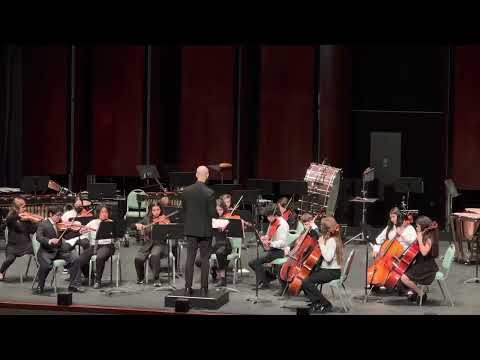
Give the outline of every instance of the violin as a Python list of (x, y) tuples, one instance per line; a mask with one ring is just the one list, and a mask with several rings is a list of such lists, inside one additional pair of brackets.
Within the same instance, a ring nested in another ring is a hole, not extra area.
[(20, 218), (20, 221), (30, 221), (36, 223), (40, 222), (44, 220), (44, 217), (43, 217), (39, 215), (27, 212), (24, 212), (19, 214)]
[(244, 220), (239, 216), (241, 215), (235, 215), (233, 214), (234, 212), (238, 207), (243, 197), (243, 195), (242, 195), (235, 205), (233, 209), (222, 216), (222, 218), (227, 219), (234, 219), (241, 220), (243, 225), (246, 225), (250, 227), (254, 227), (252, 226), (254, 225)]
[(178, 210), (166, 215), (162, 215), (152, 220), (153, 221), (149, 224), (145, 225), (143, 229), (149, 228), (150, 227), (154, 225), (165, 224), (170, 224), (171, 222), (168, 218), (180, 212), (180, 210)]
[(80, 222), (60, 222), (56, 224), (56, 227), (58, 231), (64, 231), (68, 230), (77, 231), (84, 229), (90, 231), (96, 231), (96, 229), (82, 225)]

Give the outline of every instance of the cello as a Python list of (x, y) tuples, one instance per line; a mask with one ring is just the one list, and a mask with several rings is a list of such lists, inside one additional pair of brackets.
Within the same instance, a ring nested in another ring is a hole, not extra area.
[[(420, 250), (419, 245), (417, 239), (400, 257), (394, 257), (393, 260), (391, 270), (385, 282), (385, 287), (390, 288), (395, 288), (399, 281), (401, 277), (406, 271), (416, 257)], [(438, 228), (438, 224), (434, 220), (430, 225), (422, 231), (423, 235), (429, 232)]]
[(318, 245), (318, 241), (309, 235), (310, 230), (318, 215), (316, 215), (311, 221), (309, 225), (305, 227), (304, 231), (297, 240), (295, 246), (288, 255), (288, 259), (286, 263), (284, 263), (280, 271), (280, 279), (288, 283), (288, 294), (296, 296), (301, 291), (302, 281), (309, 275), (313, 268), (319, 260), (321, 256), (320, 249)]
[[(367, 281), (370, 286), (385, 286), (385, 283), (390, 273), (394, 259), (400, 257), (404, 253), (404, 249), (397, 236), (393, 239), (384, 241), (381, 247), (378, 255), (371, 266), (367, 269)], [(409, 215), (404, 219), (401, 227), (402, 233), (413, 220), (413, 218)]]

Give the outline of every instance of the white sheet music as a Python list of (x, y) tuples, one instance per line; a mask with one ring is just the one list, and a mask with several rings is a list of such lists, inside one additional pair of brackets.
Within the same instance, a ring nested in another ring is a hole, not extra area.
[(229, 223), (229, 220), (223, 219), (217, 219), (213, 218), (212, 221), (212, 228), (222, 228), (226, 227)]

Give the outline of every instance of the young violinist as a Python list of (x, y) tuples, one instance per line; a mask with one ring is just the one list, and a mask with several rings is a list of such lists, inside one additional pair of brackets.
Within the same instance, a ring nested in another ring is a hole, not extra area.
[(62, 217), (62, 222), (70, 222), (72, 221), (82, 213), (86, 213), (88, 211), (87, 206), (91, 204), (89, 201), (85, 201), (81, 200), (79, 196), (76, 196), (74, 204), (74, 208), (65, 212)]
[[(257, 284), (259, 289), (264, 289), (269, 288), (269, 282), (274, 280), (268, 277), (264, 264), (268, 263), (278, 258), (282, 258), (285, 256), (284, 249), (287, 245), (287, 241), (289, 232), (289, 225), (277, 212), (276, 214), (274, 207), (268, 207), (265, 211), (265, 215), (270, 224), (267, 231), (267, 234), (262, 236), (260, 239), (264, 245), (265, 253), (257, 259), (254, 259), (249, 262), (249, 266), (255, 271)], [(276, 229), (275, 233), (272, 236), (272, 229)]]
[(311, 302), (312, 311), (328, 312), (332, 310), (332, 305), (322, 294), (317, 288), (317, 284), (324, 284), (336, 279), (339, 279), (341, 275), (341, 267), (343, 263), (343, 243), (340, 236), (339, 226), (334, 218), (329, 215), (321, 219), (320, 231), (320, 235), (318, 239), (318, 243), (321, 251), (322, 258), (320, 263), (313, 270), (309, 277), (304, 280), (302, 284), (302, 288), (305, 294)]
[(407, 294), (407, 295), (410, 300), (419, 302), (421, 297), (423, 297), (422, 302), (426, 301), (426, 294), (422, 294), (417, 284), (430, 285), (434, 280), (438, 270), (438, 266), (435, 261), (435, 258), (438, 257), (439, 248), (438, 239), (438, 229), (432, 226), (433, 223), (431, 219), (425, 216), (419, 216), (416, 221), (416, 231), (417, 239), (420, 251), (415, 258), (414, 262), (402, 276), (400, 279), (401, 281), (401, 286), (403, 285), (411, 289)]
[(38, 285), (33, 294), (41, 295), (44, 291), (44, 287), (45, 281), (52, 267), (54, 260), (60, 259), (65, 260), (67, 269), (69, 270), (70, 278), (70, 284), (67, 290), (74, 292), (85, 292), (80, 286), (80, 280), (81, 276), (79, 258), (72, 255), (70, 251), (70, 246), (65, 243), (62, 238), (61, 233), (57, 228), (57, 225), (61, 220), (64, 210), (60, 207), (54, 207), (49, 210), (50, 217), (38, 225), (37, 232), (37, 240), (41, 245), (36, 256), (39, 264), (38, 279)]
[(25, 200), (19, 197), (14, 198), (6, 219), (6, 223), (8, 231), (8, 235), (6, 249), (6, 258), (0, 268), (0, 281), (4, 281), (6, 271), (15, 260), (17, 258), (29, 254), (33, 254), (32, 242), (29, 235), (35, 233), (38, 223), (42, 221), (41, 217), (31, 215), (26, 212), (26, 204)]
[(281, 198), (277, 200), (277, 207), (280, 212), (281, 216), (286, 220), (289, 225), (290, 229), (295, 230), (297, 226), (297, 217), (295, 213), (290, 209), (288, 209), (289, 201), (290, 200), (286, 197), (281, 197)]
[(144, 232), (145, 241), (143, 245), (139, 250), (135, 258), (135, 267), (137, 275), (137, 284), (145, 284), (145, 269), (144, 267), (149, 255), (151, 255), (149, 264), (153, 270), (154, 284), (155, 287), (160, 287), (161, 283), (159, 279), (160, 271), (160, 259), (168, 256), (168, 249), (165, 238), (161, 239), (152, 239), (152, 226), (144, 227), (156, 223), (160, 224), (167, 223), (168, 219), (164, 219), (162, 207), (161, 207), (160, 203), (153, 202), (150, 206), (147, 214), (140, 223), (133, 224), (136, 229)]
[(406, 222), (404, 216), (398, 207), (395, 207), (390, 210), (389, 215), (389, 220), (386, 227), (383, 230), (376, 238), (376, 245), (373, 246), (373, 257), (377, 256), (380, 249), (382, 243), (386, 240), (394, 240), (396, 237), (405, 250), (406, 249), (415, 242), (417, 234), (413, 226)]
[[(88, 238), (90, 241), (90, 246), (79, 255), (80, 267), (84, 277), (88, 279), (89, 265), (90, 260), (96, 249), (96, 266), (94, 288), (97, 289), (101, 287), (101, 281), (106, 261), (114, 254), (115, 250), (114, 243), (114, 239), (102, 239), (96, 240), (96, 235), (101, 223), (107, 221), (112, 221), (110, 218), (110, 210), (104, 205), (98, 206), (98, 218), (91, 221), (83, 228), (80, 231), (82, 238)], [(97, 247), (95, 250), (95, 245), (97, 242)], [(96, 229), (93, 231), (90, 229)]]
[(221, 197), (221, 199), (225, 205), (228, 212), (232, 210), (232, 198), (230, 194), (223, 194)]
[[(226, 287), (226, 282), (225, 271), (228, 265), (227, 257), (232, 251), (231, 243), (227, 237), (227, 232), (225, 228), (213, 229), (213, 238), (212, 245), (210, 250), (210, 254), (215, 254), (217, 259), (218, 267), (214, 266), (211, 267), (211, 273), (213, 281), (216, 282), (217, 277), (220, 277), (220, 282), (215, 286), (220, 287)], [(227, 207), (221, 198), (216, 200), (216, 210), (217, 214), (216, 218), (222, 218), (227, 212)], [(199, 256), (195, 263), (197, 267), (201, 267), (201, 261)]]

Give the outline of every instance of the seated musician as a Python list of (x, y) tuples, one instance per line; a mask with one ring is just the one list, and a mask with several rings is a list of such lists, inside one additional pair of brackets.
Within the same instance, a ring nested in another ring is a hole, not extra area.
[(289, 199), (286, 197), (281, 197), (281, 198), (277, 200), (277, 206), (281, 214), (287, 222), (288, 223), (291, 230), (295, 230), (297, 226), (297, 217), (294, 211), (290, 210), (288, 213), (288, 218), (286, 218), (286, 214), (284, 217), (284, 214), (290, 209), (286, 208), (289, 203)]
[(6, 257), (0, 268), (0, 281), (4, 280), (7, 269), (12, 265), (16, 258), (33, 253), (32, 242), (29, 235), (35, 233), (37, 227), (37, 223), (41, 221), (39, 216), (31, 217), (26, 211), (26, 202), (23, 198), (15, 197), (12, 202), (11, 206), (6, 219), (6, 223), (8, 231), (8, 237), (5, 251)]
[(74, 256), (70, 252), (71, 246), (67, 244), (60, 238), (60, 234), (56, 226), (60, 221), (64, 211), (59, 207), (49, 208), (49, 218), (40, 223), (37, 229), (37, 240), (41, 245), (37, 255), (37, 259), (39, 264), (38, 279), (38, 285), (33, 294), (43, 294), (45, 281), (53, 265), (53, 260), (62, 259), (66, 261), (66, 268), (69, 269), (70, 277), (70, 284), (67, 290), (74, 292), (85, 292), (80, 286), (81, 276), (79, 258)]
[(65, 212), (64, 213), (61, 220), (65, 223), (66, 222), (70, 222), (74, 220), (81, 212), (84, 208), (83, 203), (79, 196), (76, 196), (74, 204), (74, 208)]
[[(287, 240), (289, 232), (289, 228), (288, 224), (278, 213), (274, 213), (275, 209), (272, 207), (268, 207), (265, 212), (265, 215), (270, 224), (266, 235), (262, 236), (261, 240), (264, 244), (265, 252), (262, 256), (257, 259), (255, 258), (249, 262), (249, 266), (256, 272), (256, 281), (259, 289), (264, 289), (269, 288), (269, 282), (273, 280), (272, 278), (268, 276), (264, 264), (269, 263), (275, 259), (284, 257), (284, 249), (287, 245)], [(270, 240), (268, 234), (273, 224), (278, 225), (278, 229)]]
[[(96, 249), (96, 257), (94, 286), (95, 290), (101, 287), (101, 281), (106, 261), (114, 254), (115, 250), (114, 243), (114, 239), (100, 239), (96, 241), (96, 235), (101, 223), (105, 221), (113, 221), (110, 218), (110, 211), (105, 205), (97, 206), (98, 212), (98, 218), (91, 221), (85, 226), (87, 227), (80, 230), (83, 235), (80, 237), (90, 239), (90, 245), (79, 257), (80, 267), (84, 277), (88, 279), (89, 265), (90, 260)], [(95, 231), (91, 231), (88, 229), (96, 229)], [(97, 247), (95, 250), (95, 243), (97, 242)]]
[(135, 267), (137, 275), (137, 284), (145, 284), (145, 263), (147, 260), (149, 255), (151, 255), (149, 264), (153, 271), (154, 285), (156, 287), (161, 287), (160, 276), (160, 259), (168, 257), (168, 248), (165, 238), (161, 239), (152, 239), (152, 225), (145, 229), (145, 226), (156, 222), (160, 223), (163, 214), (163, 210), (160, 203), (153, 202), (150, 206), (147, 214), (140, 223), (132, 224), (138, 231), (144, 231), (145, 242), (139, 250), (135, 258)]
[[(62, 219), (61, 218), (62, 223), (70, 223), (74, 222), (75, 218), (83, 216), (89, 216), (93, 217), (93, 213), (86, 208), (91, 205), (91, 202), (86, 200), (85, 201), (80, 198), (80, 196), (76, 196), (74, 204), (74, 208), (64, 212)], [(64, 234), (64, 239), (72, 239), (79, 236), (79, 232), (70, 229)], [(84, 248), (88, 247), (88, 241), (84, 242), (85, 241), (80, 241), (80, 245)], [(77, 222), (75, 223), (81, 225), (81, 223)]]
[(341, 275), (341, 268), (343, 261), (343, 243), (340, 236), (339, 226), (332, 216), (323, 217), (321, 221), (320, 235), (318, 239), (318, 243), (321, 251), (321, 263), (315, 267), (309, 277), (302, 282), (302, 290), (311, 302), (313, 311), (328, 312), (332, 310), (332, 305), (322, 294), (317, 288), (317, 284), (324, 284), (336, 279), (339, 279)]
[[(215, 265), (211, 267), (211, 273), (213, 282), (216, 282), (217, 276), (220, 278), (220, 282), (217, 285), (217, 287), (226, 287), (226, 278), (225, 271), (228, 265), (227, 256), (232, 253), (232, 249), (230, 241), (227, 237), (227, 233), (225, 229), (213, 229), (213, 239), (210, 251), (210, 254), (215, 254), (217, 259), (218, 269)], [(216, 204), (217, 218), (221, 218), (227, 213), (227, 209), (225, 204), (222, 199), (217, 199)], [(195, 262), (197, 267), (201, 267), (201, 260), (199, 256), (198, 256)]]
[[(301, 215), (299, 221), (306, 227), (310, 227), (309, 235), (314, 239), (318, 240), (319, 236), (319, 231), (317, 226), (313, 220), (315, 218), (309, 213), (305, 213)], [(277, 296), (281, 296), (285, 294), (287, 283), (279, 278), (279, 280), (281, 287), (278, 292), (273, 295)], [(295, 246), (295, 243), (298, 239), (292, 244), (284, 248), (284, 254), (286, 257)], [(300, 233), (299, 237), (303, 235)]]
[(169, 202), (170, 202), (168, 197), (167, 196), (163, 196), (160, 200), (160, 201), (159, 205), (163, 208), (162, 209), (169, 206)]
[(395, 207), (390, 210), (389, 215), (389, 220), (386, 227), (383, 230), (376, 238), (376, 245), (373, 246), (373, 256), (376, 257), (380, 249), (382, 243), (386, 240), (392, 240), (397, 238), (402, 246), (406, 249), (415, 242), (416, 238), (416, 234), (415, 230), (412, 225), (408, 224), (404, 222), (404, 216), (401, 212), (398, 207)]
[(415, 258), (414, 262), (402, 276), (400, 280), (399, 286), (405, 286), (411, 289), (407, 294), (409, 300), (419, 302), (421, 297), (423, 297), (422, 302), (426, 301), (427, 294), (422, 294), (417, 284), (426, 285), (430, 285), (434, 280), (437, 272), (439, 268), (434, 259), (438, 257), (439, 247), (438, 230), (434, 229), (430, 230), (429, 228), (432, 224), (432, 220), (425, 216), (419, 216), (416, 221), (416, 229), (417, 239), (420, 251)]

